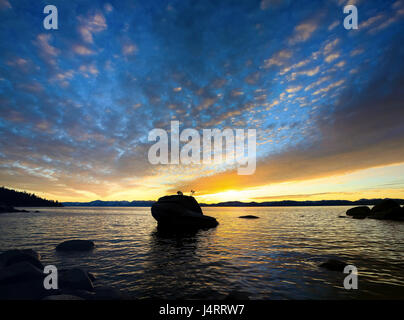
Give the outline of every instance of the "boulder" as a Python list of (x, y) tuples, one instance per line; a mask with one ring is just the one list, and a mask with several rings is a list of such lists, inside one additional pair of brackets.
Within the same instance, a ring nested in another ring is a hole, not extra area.
[(176, 195), (171, 196), (160, 197), (157, 202), (152, 205), (151, 210), (152, 216), (157, 220), (159, 229), (168, 231), (195, 230), (202, 228), (210, 228), (215, 227), (219, 224), (215, 218), (204, 215), (197, 201), (192, 196)]
[(194, 197), (190, 196), (178, 195), (171, 195), (169, 196), (164, 196), (158, 199), (159, 204), (160, 203), (169, 203), (180, 204), (185, 208), (192, 211), (197, 212), (202, 214), (202, 210), (200, 206)]
[(0, 274), (0, 285), (1, 285), (19, 282), (35, 280), (40, 279), (41, 281), (44, 277), (43, 271), (30, 263), (26, 261), (21, 261), (8, 266), (2, 268)]
[(344, 262), (339, 260), (334, 259), (330, 259), (320, 264), (319, 266), (328, 270), (335, 271), (343, 272), (344, 268), (348, 264)]
[(243, 216), (239, 216), (239, 218), (246, 219), (258, 219), (259, 217), (258, 216), (250, 215), (247, 215)]
[(383, 212), (388, 210), (396, 208), (400, 208), (400, 207), (399, 203), (394, 200), (390, 199), (384, 199), (375, 205), (371, 210), (372, 214), (379, 212)]
[(365, 206), (359, 206), (350, 209), (346, 211), (346, 215), (351, 217), (361, 219), (359, 218), (364, 218), (370, 215), (371, 213), (371, 211), (369, 207)]
[(379, 211), (372, 214), (372, 215), (368, 217), (374, 219), (387, 220), (391, 220), (404, 221), (404, 208), (399, 207), (395, 207), (384, 211)]
[(59, 251), (87, 251), (93, 249), (95, 246), (93, 242), (89, 240), (68, 240), (57, 245), (56, 250)]
[(390, 199), (385, 199), (380, 202), (373, 207), (371, 211), (371, 216), (370, 214), (369, 218), (384, 220), (382, 219), (391, 220), (404, 220), (404, 209), (400, 207), (399, 203), (394, 200)]
[(93, 291), (94, 289), (92, 282), (89, 277), (87, 272), (82, 269), (78, 268), (74, 268), (72, 269), (63, 269), (59, 271), (58, 276), (59, 288), (62, 290), (69, 290), (73, 289), (76, 290), (80, 290)]
[(5, 267), (21, 262), (25, 261), (42, 270), (44, 268), (41, 262), (40, 261), (40, 255), (35, 251), (31, 249), (24, 249), (22, 250), (9, 250), (5, 252), (0, 255), (0, 268)]

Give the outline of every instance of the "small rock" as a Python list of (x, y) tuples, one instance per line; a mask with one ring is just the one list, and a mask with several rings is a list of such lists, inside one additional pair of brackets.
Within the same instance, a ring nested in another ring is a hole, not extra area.
[(88, 240), (71, 240), (60, 243), (56, 248), (57, 251), (85, 251), (93, 249), (95, 245), (92, 241)]
[(321, 263), (319, 266), (326, 269), (334, 271), (338, 271), (343, 272), (344, 269), (347, 264), (345, 262), (338, 260), (334, 259), (330, 259), (325, 262)]
[(250, 215), (247, 215), (243, 216), (239, 216), (239, 218), (246, 219), (258, 219), (259, 217), (258, 216)]
[(93, 291), (94, 289), (92, 282), (89, 277), (87, 272), (81, 269), (78, 268), (59, 270), (59, 285), (61, 289), (75, 289), (80, 290)]
[(360, 207), (355, 207), (350, 209), (346, 211), (346, 215), (348, 216), (352, 216), (354, 218), (361, 219), (365, 218), (371, 214), (371, 211), (369, 207), (365, 206), (358, 206)]

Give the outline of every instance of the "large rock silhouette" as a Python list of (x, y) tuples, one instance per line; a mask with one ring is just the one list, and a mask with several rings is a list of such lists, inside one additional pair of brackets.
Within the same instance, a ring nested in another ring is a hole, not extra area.
[(390, 199), (385, 199), (380, 202), (374, 206), (371, 210), (371, 214), (369, 218), (384, 220), (399, 220), (404, 221), (404, 208), (400, 207), (399, 203), (394, 200)]
[(152, 216), (158, 221), (158, 228), (172, 230), (185, 230), (216, 227), (219, 224), (215, 218), (204, 215), (197, 201), (192, 196), (176, 195), (166, 196), (162, 197), (152, 206), (151, 210)]

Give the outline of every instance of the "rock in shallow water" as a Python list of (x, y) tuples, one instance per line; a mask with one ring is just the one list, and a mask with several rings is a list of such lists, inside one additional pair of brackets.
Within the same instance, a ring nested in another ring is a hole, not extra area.
[(247, 215), (243, 216), (239, 216), (239, 218), (246, 219), (258, 219), (259, 217), (258, 216), (250, 215)]
[(215, 218), (204, 215), (197, 201), (192, 196), (175, 195), (162, 197), (151, 207), (152, 216), (157, 220), (159, 229), (172, 230), (172, 231), (179, 230), (190, 230), (216, 227), (219, 224)]
[(39, 279), (43, 279), (44, 275), (42, 270), (36, 267), (30, 263), (26, 261), (22, 261), (3, 268), (1, 269), (0, 276), (0, 284), (6, 284), (34, 280)]
[(69, 240), (59, 244), (56, 248), (57, 251), (87, 251), (93, 249), (95, 246), (93, 242), (89, 240)]
[(321, 263), (319, 266), (328, 270), (335, 271), (343, 272), (344, 268), (348, 264), (344, 262), (339, 260), (334, 259), (330, 259), (325, 262)]
[(40, 255), (35, 251), (31, 249), (24, 249), (20, 250), (16, 249), (14, 250), (9, 250), (5, 252), (0, 255), (0, 268), (5, 267), (21, 262), (25, 261), (28, 262), (34, 266), (38, 268), (43, 269), (43, 265), (40, 261)]
[(58, 293), (58, 290), (45, 290), (43, 283), (44, 275), (42, 270), (33, 265), (27, 261), (21, 261), (2, 268), (0, 271), (0, 300), (36, 300), (41, 299), (46, 296)]
[(371, 211), (373, 213), (368, 217), (374, 219), (387, 220), (391, 220), (404, 221), (404, 208), (400, 207), (399, 203), (394, 200), (388, 199), (386, 199), (377, 204), (373, 207)]
[(367, 217), (368, 216), (371, 214), (371, 211), (369, 207), (365, 206), (358, 206), (360, 207), (355, 207), (350, 209), (346, 211), (346, 215), (348, 216), (352, 216), (354, 218), (358, 218), (358, 219)]
[(400, 208), (400, 207), (399, 203), (394, 200), (390, 199), (385, 199), (376, 204), (371, 210), (372, 214), (379, 212), (382, 212), (396, 208)]

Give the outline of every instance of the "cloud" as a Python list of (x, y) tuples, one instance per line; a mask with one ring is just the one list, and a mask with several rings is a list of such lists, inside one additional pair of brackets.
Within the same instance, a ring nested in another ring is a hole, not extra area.
[(340, 80), (335, 82), (334, 82), (325, 87), (318, 90), (313, 93), (313, 95), (317, 95), (322, 93), (326, 93), (332, 89), (341, 86), (343, 83), (344, 85), (345, 80), (343, 79)]
[(81, 55), (90, 55), (94, 54), (94, 51), (82, 45), (74, 45), (73, 47), (73, 51), (78, 54)]
[(100, 13), (93, 14), (95, 15), (84, 17), (80, 16), (78, 17), (78, 21), (79, 25), (78, 30), (81, 36), (84, 41), (89, 43), (93, 43), (93, 35), (107, 29), (107, 26), (105, 17)]
[(337, 20), (335, 21), (330, 25), (329, 24), (328, 30), (331, 31), (335, 29), (340, 23), (341, 22)]
[(306, 70), (297, 72), (293, 72), (291, 75), (291, 80), (295, 80), (297, 76), (298, 76), (302, 75), (311, 77), (312, 76), (316, 75), (320, 71), (320, 67), (318, 66), (315, 67), (311, 69)]
[(138, 49), (136, 45), (129, 43), (127, 43), (123, 45), (122, 49), (122, 53), (126, 56), (132, 55), (138, 51)]
[(312, 19), (304, 22), (295, 27), (293, 35), (289, 38), (288, 42), (292, 45), (298, 43), (307, 41), (310, 38), (314, 31), (316, 31), (318, 27), (318, 21), (314, 19)]
[(265, 63), (264, 68), (268, 68), (274, 65), (278, 66), (282, 66), (285, 65), (286, 61), (292, 56), (292, 52), (290, 50), (284, 49), (283, 49), (274, 54), (271, 58), (264, 61)]
[(49, 34), (41, 34), (37, 36), (36, 44), (40, 49), (43, 55), (50, 57), (55, 57), (59, 54), (59, 50), (58, 49), (54, 47), (49, 43), (52, 38), (53, 37)]
[(97, 76), (99, 73), (99, 71), (94, 63), (87, 65), (81, 65), (79, 68), (80, 72), (87, 78), (91, 76), (89, 75)]
[(278, 153), (272, 154), (258, 162), (255, 174), (251, 176), (239, 176), (236, 171), (227, 171), (173, 186), (170, 191), (182, 189), (187, 190), (193, 189), (198, 190), (198, 194), (209, 194), (220, 191), (243, 189), (288, 181), (299, 181), (352, 172), (362, 169), (404, 162), (404, 127), (402, 123), (402, 105), (404, 89), (404, 68), (400, 62), (404, 58), (403, 51), (395, 47), (391, 47), (381, 61), (379, 71), (367, 84), (360, 94), (354, 94), (355, 87), (348, 85), (333, 108), (325, 108), (311, 120), (312, 124), (311, 129), (305, 133), (305, 142)]
[(287, 88), (286, 91), (289, 93), (294, 93), (300, 91), (302, 88), (302, 86), (300, 85), (296, 86), (292, 86)]
[(333, 54), (329, 54), (327, 57), (326, 55), (325, 61), (328, 63), (330, 63), (335, 60), (339, 58), (340, 57), (340, 53), (332, 53)]

